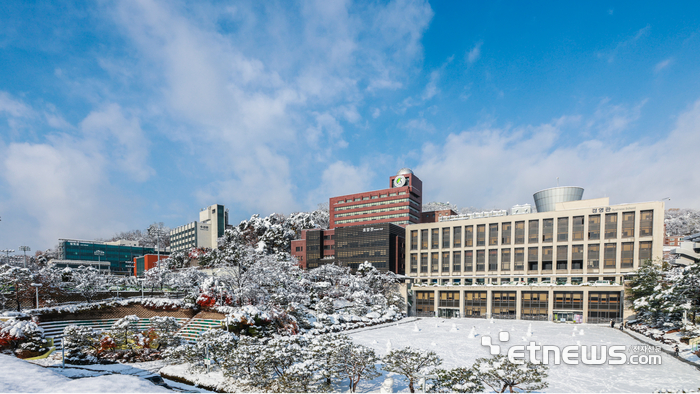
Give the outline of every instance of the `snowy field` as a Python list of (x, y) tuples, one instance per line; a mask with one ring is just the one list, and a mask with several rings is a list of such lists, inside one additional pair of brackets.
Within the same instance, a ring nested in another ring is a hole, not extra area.
[[(505, 354), (509, 345), (526, 345), (530, 340), (542, 345), (552, 345), (561, 347), (571, 345), (624, 345), (628, 348), (642, 343), (624, 333), (606, 326), (560, 324), (549, 322), (533, 322), (518, 320), (497, 320), (491, 321), (483, 319), (448, 319), (428, 318), (414, 322), (375, 329), (366, 329), (349, 334), (355, 342), (373, 348), (381, 356), (386, 355), (388, 342), (394, 349), (406, 346), (435, 351), (442, 359), (444, 368), (472, 365), (477, 358), (490, 357), (489, 348), (481, 346), (481, 335), (492, 336), (494, 344), (500, 344), (497, 338), (500, 330), (509, 331), (510, 340), (501, 345), (501, 352)], [(687, 390), (697, 391), (700, 386), (700, 371), (662, 352), (662, 365), (550, 365), (548, 382), (549, 386), (544, 392), (560, 393), (565, 392), (652, 392), (656, 390)], [(370, 382), (361, 382), (359, 392), (378, 392), (386, 375)], [(399, 377), (395, 377), (395, 392), (408, 392), (407, 384)], [(532, 324), (532, 336), (526, 336), (529, 324)], [(476, 338), (468, 338), (473, 327)]]

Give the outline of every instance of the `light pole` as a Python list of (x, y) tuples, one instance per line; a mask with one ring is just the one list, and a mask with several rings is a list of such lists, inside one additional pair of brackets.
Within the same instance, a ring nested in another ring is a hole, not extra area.
[(104, 251), (100, 250), (96, 250), (94, 253), (94, 255), (98, 256), (98, 271), (99, 273), (101, 262), (101, 256), (103, 256), (105, 254)]
[(27, 262), (26, 253), (27, 251), (31, 251), (30, 247), (26, 246), (20, 246), (19, 249), (24, 252), (24, 268), (26, 268)]
[(38, 310), (39, 306), (39, 292), (38, 294), (39, 287), (42, 287), (42, 284), (40, 283), (32, 283), (31, 286), (35, 287), (36, 291), (36, 307)]
[(9, 263), (9, 254), (15, 252), (15, 250), (10, 249), (6, 249), (4, 250), (0, 250), (0, 252), (5, 253), (6, 253), (6, 263), (10, 264)]

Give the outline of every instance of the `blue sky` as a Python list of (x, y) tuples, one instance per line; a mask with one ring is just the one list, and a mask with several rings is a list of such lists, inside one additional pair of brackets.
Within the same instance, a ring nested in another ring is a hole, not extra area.
[(54, 246), (59, 238), (92, 239), (162, 221), (171, 228), (197, 219), (199, 208), (215, 203), (227, 205), (233, 224), (254, 213), (306, 211), (335, 195), (382, 188), (399, 168), (410, 166), (423, 181), (425, 201), (447, 201), (463, 206), (491, 209), (532, 202), (532, 193), (557, 184), (584, 186), (584, 198), (610, 197), (612, 203), (658, 200), (670, 196), (669, 207), (700, 208), (700, 175), (693, 170), (700, 140), (700, 3), (600, 2), (566, 3), (381, 1), (227, 2), (127, 1), (3, 3), (0, 22), (0, 247), (16, 249), (25, 243), (35, 250)]

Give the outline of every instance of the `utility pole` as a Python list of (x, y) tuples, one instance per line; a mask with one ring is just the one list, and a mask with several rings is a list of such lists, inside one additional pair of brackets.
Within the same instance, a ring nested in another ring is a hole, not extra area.
[(30, 247), (26, 246), (20, 246), (20, 248), (18, 248), (24, 252), (24, 268), (28, 267), (27, 266), (27, 260), (26, 253), (27, 251), (31, 251)]
[(0, 250), (0, 252), (5, 253), (6, 253), (6, 263), (9, 264), (9, 254), (15, 252), (15, 250), (10, 249), (6, 249), (4, 250)]
[(100, 250), (96, 250), (94, 253), (94, 255), (98, 256), (98, 272), (99, 272), (101, 264), (101, 256), (103, 256), (105, 254), (104, 251)]

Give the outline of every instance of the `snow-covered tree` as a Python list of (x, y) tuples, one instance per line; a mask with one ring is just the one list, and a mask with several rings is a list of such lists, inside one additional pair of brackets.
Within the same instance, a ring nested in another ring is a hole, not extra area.
[(162, 347), (169, 347), (181, 345), (181, 339), (174, 334), (179, 330), (180, 326), (175, 318), (168, 316), (155, 316), (149, 319), (151, 329), (157, 334), (156, 344), (158, 350)]
[(71, 280), (74, 284), (75, 291), (85, 298), (88, 303), (91, 302), (95, 295), (107, 288), (108, 282), (108, 278), (100, 273), (99, 270), (89, 266), (83, 266), (73, 270), (67, 269), (63, 270), (70, 273)]
[(686, 236), (700, 232), (700, 211), (691, 209), (667, 209), (665, 213), (664, 222), (666, 226), (666, 234), (670, 236)]
[(410, 347), (403, 348), (390, 351), (384, 358), (384, 370), (402, 375), (408, 382), (410, 392), (415, 393), (414, 384), (419, 379), (419, 375), (423, 375), (429, 370), (442, 364), (442, 361), (435, 352), (418, 349), (414, 349)]
[(233, 357), (236, 351), (237, 345), (239, 338), (235, 335), (219, 329), (204, 330), (199, 336), (196, 344), (185, 344), (175, 347), (169, 348), (164, 351), (164, 356), (166, 360), (175, 363), (189, 363), (191, 371), (200, 372), (206, 369), (205, 359), (207, 358), (217, 365), (225, 367)]
[(102, 334), (94, 328), (74, 325), (70, 325), (64, 328), (63, 334), (62, 345), (64, 349), (66, 361), (73, 364), (86, 364), (98, 362), (96, 355), (100, 347), (100, 342)]
[(137, 333), (138, 329), (137, 325), (140, 319), (137, 315), (128, 315), (118, 320), (112, 325), (110, 330), (114, 337), (116, 345), (122, 347), (127, 347), (131, 348), (133, 347), (129, 340), (131, 336)]
[(161, 261), (157, 266), (152, 268), (145, 271), (144, 276), (144, 286), (150, 287), (152, 292), (156, 288), (162, 290), (168, 281), (170, 276), (172, 275), (172, 271), (167, 263)]
[(373, 349), (361, 345), (351, 344), (353, 345), (341, 347), (337, 359), (339, 363), (338, 366), (342, 375), (349, 379), (351, 392), (356, 392), (357, 386), (361, 379), (370, 380), (382, 375), (376, 370), (376, 365), (380, 360)]
[(323, 386), (329, 391), (333, 380), (347, 377), (344, 370), (342, 357), (347, 353), (347, 349), (354, 346), (351, 339), (347, 336), (343, 334), (332, 333), (332, 334), (319, 335), (311, 339), (308, 351), (316, 362), (319, 367), (318, 374), (323, 381)]
[(0, 321), (0, 349), (8, 349), (13, 350), (19, 357), (31, 357), (47, 351), (47, 341), (44, 337), (44, 330), (31, 320), (11, 319), (6, 321)]
[(170, 246), (169, 228), (161, 222), (150, 224), (145, 230), (131, 230), (115, 234), (112, 238), (107, 239), (104, 241), (111, 241), (124, 240), (137, 241), (141, 247), (155, 247), (158, 242), (158, 232), (160, 232), (160, 238), (159, 242), (161, 249)]
[(484, 387), (481, 381), (475, 373), (473, 369), (462, 367), (451, 369), (436, 369), (432, 372), (436, 377), (431, 380), (431, 386), (428, 392), (439, 393), (463, 393), (484, 392)]
[(548, 366), (541, 364), (535, 364), (529, 361), (520, 364), (516, 364), (508, 360), (507, 356), (499, 354), (489, 358), (478, 358), (472, 368), (480, 380), (496, 392), (504, 393), (507, 389), (512, 393), (516, 389), (527, 391), (541, 390), (548, 387), (546, 380), (548, 376)]

